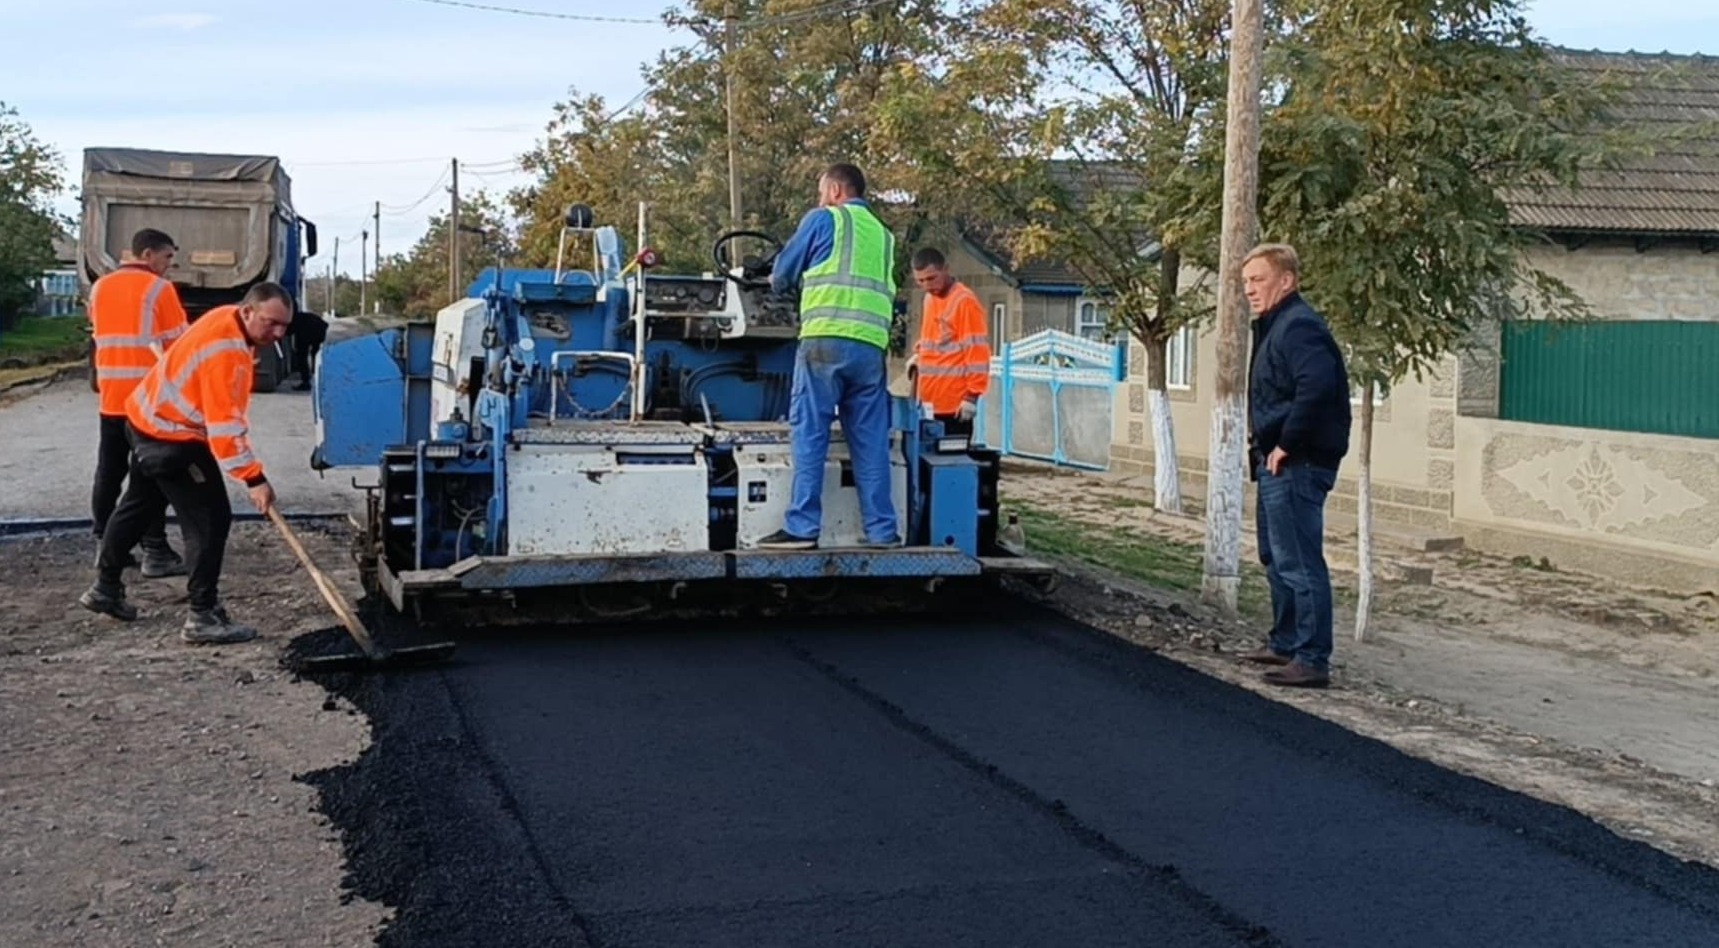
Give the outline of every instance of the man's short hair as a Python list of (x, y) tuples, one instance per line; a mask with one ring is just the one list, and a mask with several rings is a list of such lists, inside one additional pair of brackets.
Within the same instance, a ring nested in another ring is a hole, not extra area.
[(131, 241), (131, 252), (134, 257), (141, 258), (145, 253), (176, 248), (174, 241), (169, 235), (157, 229), (145, 228), (136, 232)]
[(1276, 270), (1300, 278), (1300, 262), (1296, 250), (1290, 245), (1282, 243), (1265, 243), (1257, 246), (1246, 255), (1242, 262), (1243, 267), (1257, 259), (1266, 259)]
[(284, 287), (277, 283), (265, 281), (252, 286), (247, 292), (241, 301), (241, 306), (257, 306), (272, 301), (278, 301), (287, 308), (289, 312), (293, 311), (296, 307), (292, 297)]
[(866, 181), (864, 175), (857, 166), (847, 163), (836, 163), (828, 167), (823, 174), (823, 177), (841, 186), (845, 193), (858, 197), (864, 197), (866, 190)]
[(925, 247), (917, 250), (911, 260), (911, 267), (915, 270), (921, 270), (936, 267), (940, 268), (946, 266), (946, 259), (941, 251), (933, 247)]

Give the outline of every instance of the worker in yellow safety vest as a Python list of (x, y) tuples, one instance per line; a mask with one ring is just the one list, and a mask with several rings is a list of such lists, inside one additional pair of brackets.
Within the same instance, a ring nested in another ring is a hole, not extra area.
[[(126, 401), (150, 369), (187, 329), (187, 316), (172, 282), (165, 277), (178, 253), (172, 237), (156, 229), (141, 229), (131, 238), (131, 260), (94, 282), (87, 303), (93, 342), (92, 383), (98, 395), (99, 436), (92, 494), (92, 526), (99, 542), (117, 505), (130, 468), (131, 448), (126, 435)], [(183, 559), (170, 546), (165, 534), (165, 509), (142, 535), (142, 575), (151, 579), (185, 574)], [(134, 563), (130, 549), (123, 551), (128, 566)]]
[(889, 448), (891, 411), (886, 358), (894, 312), (894, 237), (865, 202), (866, 181), (859, 168), (846, 163), (832, 165), (819, 177), (819, 207), (805, 215), (796, 233), (777, 255), (772, 272), (772, 291), (782, 295), (800, 285), (800, 331), (791, 391), (790, 422), (794, 472), (792, 494), (783, 529), (759, 541), (759, 547), (774, 549), (816, 549), (821, 527), (823, 483), (832, 423), (839, 417), (850, 454), (867, 547), (894, 547), (903, 542), (891, 493)]

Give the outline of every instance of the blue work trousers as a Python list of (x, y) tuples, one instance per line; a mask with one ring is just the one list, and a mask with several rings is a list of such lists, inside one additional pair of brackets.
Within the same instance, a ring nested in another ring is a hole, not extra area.
[(820, 536), (824, 479), (832, 423), (838, 416), (849, 451), (866, 538), (873, 543), (889, 543), (898, 540), (898, 521), (891, 494), (889, 445), (890, 433), (890, 401), (885, 350), (870, 344), (842, 338), (813, 337), (799, 341), (791, 391), (790, 423), (794, 472), (792, 496), (784, 526), (789, 535), (812, 540)]
[(1336, 481), (1336, 471), (1305, 464), (1282, 466), (1275, 477), (1261, 464), (1258, 470), (1256, 518), (1260, 561), (1266, 566), (1274, 617), (1269, 642), (1271, 650), (1310, 668), (1328, 672), (1333, 645), (1333, 594), (1327, 562), (1323, 552), (1325, 502)]

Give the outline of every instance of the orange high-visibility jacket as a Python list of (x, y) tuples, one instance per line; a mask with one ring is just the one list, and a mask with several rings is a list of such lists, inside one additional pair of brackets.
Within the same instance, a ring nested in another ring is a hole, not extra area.
[(142, 433), (162, 441), (207, 442), (222, 471), (251, 487), (266, 481), (262, 466), (251, 449), (248, 436), (248, 410), (254, 374), (254, 353), (240, 323), (237, 306), (230, 305), (214, 308), (199, 319), (144, 378), (127, 403), (128, 420)]
[(964, 400), (977, 401), (988, 389), (991, 353), (988, 343), (985, 316), (978, 300), (968, 287), (956, 281), (941, 299), (932, 294), (926, 294), (920, 336), (916, 345), (918, 397), (938, 415), (954, 415)]
[(187, 316), (173, 284), (142, 265), (127, 264), (97, 280), (91, 288), (88, 309), (93, 331), (95, 378), (102, 416), (125, 417), (127, 399), (158, 358), (158, 352), (165, 352), (187, 329)]

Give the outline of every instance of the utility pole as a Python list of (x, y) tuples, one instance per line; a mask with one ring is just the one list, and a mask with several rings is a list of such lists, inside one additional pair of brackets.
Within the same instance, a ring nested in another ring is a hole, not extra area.
[(457, 158), (452, 160), (451, 206), (448, 227), (449, 253), (449, 303), (460, 299), (459, 275), (460, 271), (460, 252), (459, 225), (461, 208), (459, 186), (459, 165)]
[(361, 315), (367, 312), (367, 294), (369, 273), (368, 268), (368, 245), (369, 231), (361, 231), (361, 269), (360, 292), (360, 306), (359, 311)]
[(375, 259), (378, 270), (383, 258), (380, 245), (380, 204), (378, 200), (373, 207), (373, 224)]
[[(333, 259), (331, 266), (331, 288), (330, 292), (337, 302), (338, 297), (336, 293), (339, 275), (339, 270), (338, 263), (340, 238), (336, 237), (334, 243)], [(335, 312), (335, 304), (331, 301), (330, 308), (330, 313)]]
[(1261, 62), (1264, 41), (1263, 0), (1234, 0), (1230, 57), (1217, 318), (1219, 327), (1216, 397), (1212, 418), (1202, 596), (1206, 603), (1218, 602), (1222, 613), (1233, 618), (1238, 612), (1244, 471), (1247, 465), (1245, 399), (1250, 318), (1243, 294), (1240, 264), (1257, 239), (1257, 202), (1259, 170)]
[(724, 16), (724, 49), (722, 65), (724, 75), (727, 122), (727, 153), (732, 229), (742, 228), (742, 209), (738, 160), (734, 56), (737, 15), (735, 8), (735, 0), (726, 0)]

